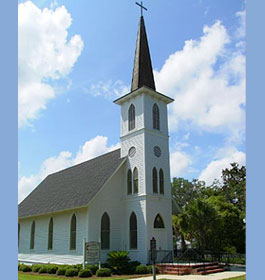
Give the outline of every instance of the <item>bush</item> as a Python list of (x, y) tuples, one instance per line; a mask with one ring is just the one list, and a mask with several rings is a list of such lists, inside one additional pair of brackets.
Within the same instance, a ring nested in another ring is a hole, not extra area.
[(136, 261), (130, 261), (128, 266), (127, 269), (126, 274), (135, 274), (136, 272), (136, 267), (141, 264), (140, 262)]
[(47, 266), (43, 265), (42, 265), (38, 271), (40, 274), (48, 273), (48, 271)]
[(98, 269), (96, 273), (97, 278), (98, 277), (111, 276), (111, 270), (107, 268), (100, 268), (102, 269)]
[(92, 273), (90, 269), (81, 269), (78, 274), (78, 275), (80, 278), (91, 277), (92, 275)]
[(32, 266), (32, 271), (34, 272), (38, 272), (39, 270), (39, 269), (43, 266), (39, 264), (35, 264), (33, 265)]
[(20, 271), (25, 272), (31, 272), (32, 270), (31, 266), (22, 264), (20, 266)]
[(79, 275), (78, 274), (78, 269), (72, 268), (73, 269), (69, 268), (67, 270), (66, 268), (65, 275), (66, 276), (71, 277)]
[(77, 265), (73, 265), (71, 268), (77, 269), (79, 272), (82, 268), (83, 270), (83, 264), (75, 264)]
[(87, 265), (86, 264), (85, 269), (89, 269), (92, 273), (94, 276), (99, 268), (98, 265)]
[(135, 274), (147, 274), (148, 272), (147, 267), (144, 265), (138, 265), (136, 268), (135, 272), (137, 273)]
[(66, 269), (65, 267), (59, 267), (56, 273), (58, 275), (65, 275)]
[(113, 251), (109, 253), (108, 254), (107, 263), (114, 273), (119, 275), (120, 274), (124, 274), (128, 273), (128, 267), (130, 259), (128, 256), (129, 253), (126, 251)]
[[(148, 273), (151, 274), (153, 273), (152, 269), (152, 265), (148, 265), (147, 268)], [(157, 266), (155, 266), (156, 273), (159, 273), (159, 270)]]
[(58, 270), (58, 266), (54, 265), (48, 265), (47, 268), (47, 272), (50, 274), (56, 274), (57, 270)]

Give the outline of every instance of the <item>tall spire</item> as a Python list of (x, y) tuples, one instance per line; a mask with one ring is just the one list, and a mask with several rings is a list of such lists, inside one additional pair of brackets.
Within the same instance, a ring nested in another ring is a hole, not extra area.
[(144, 21), (143, 16), (141, 16), (140, 19), (138, 30), (136, 47), (135, 54), (133, 74), (132, 78), (131, 91), (133, 91), (144, 86), (146, 86), (154, 90), (155, 90), (155, 86), (152, 68), (152, 65), (150, 55), (147, 38)]

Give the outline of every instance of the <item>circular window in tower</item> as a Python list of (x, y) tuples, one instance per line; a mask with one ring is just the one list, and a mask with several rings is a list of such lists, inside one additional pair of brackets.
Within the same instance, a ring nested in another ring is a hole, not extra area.
[(154, 149), (154, 154), (156, 157), (160, 157), (161, 155), (161, 150), (159, 146), (155, 146)]
[(130, 148), (128, 154), (130, 158), (131, 156), (131, 158), (135, 156), (136, 152), (136, 148), (134, 146)]

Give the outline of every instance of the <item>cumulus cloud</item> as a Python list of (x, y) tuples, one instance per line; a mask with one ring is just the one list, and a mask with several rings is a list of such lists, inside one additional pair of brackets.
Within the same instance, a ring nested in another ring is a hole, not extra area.
[(245, 105), (245, 57), (239, 48), (234, 48), (228, 47), (231, 42), (231, 39), (224, 25), (218, 20), (214, 25), (203, 27), (203, 36), (198, 40), (186, 40), (183, 49), (172, 54), (165, 62), (160, 71), (154, 71), (158, 91), (162, 92), (176, 99), (169, 109), (169, 123), (171, 131), (176, 131), (179, 127), (180, 123), (184, 122), (205, 131), (227, 133), (238, 135), (244, 130), (245, 116), (244, 103)]
[(34, 174), (30, 176), (24, 176), (19, 179), (18, 186), (18, 202), (20, 202), (41, 182), (44, 178), (50, 174), (74, 165), (90, 159), (100, 155), (111, 151), (116, 149), (120, 147), (119, 143), (115, 145), (108, 146), (107, 143), (108, 138), (103, 136), (97, 136), (90, 140), (85, 142), (83, 146), (80, 147), (75, 157), (70, 152), (66, 151), (61, 152), (58, 156), (48, 158), (41, 164), (40, 169), (37, 174)]
[(30, 120), (36, 119), (41, 111), (45, 109), (49, 100), (53, 99), (57, 94), (50, 82), (59, 79), (64, 78), (69, 74), (82, 51), (83, 47), (83, 41), (79, 35), (75, 35), (68, 39), (68, 28), (70, 27), (72, 20), (71, 16), (64, 6), (56, 7), (56, 10), (45, 8), (42, 10), (30, 1), (18, 4), (18, 122), (20, 127), (29, 124)]
[(182, 151), (178, 150), (170, 154), (170, 169), (171, 177), (176, 177), (181, 176), (188, 171), (188, 168), (191, 164), (192, 163), (191, 158), (188, 154)]
[(239, 151), (234, 147), (226, 147), (224, 148), (219, 149), (216, 155), (216, 159), (215, 159), (208, 164), (206, 168), (202, 171), (199, 177), (199, 180), (203, 180), (204, 181), (209, 185), (211, 185), (215, 179), (221, 179), (222, 171), (223, 169), (228, 168), (229, 168), (231, 163), (236, 162), (241, 166), (246, 164), (246, 156), (244, 152)]

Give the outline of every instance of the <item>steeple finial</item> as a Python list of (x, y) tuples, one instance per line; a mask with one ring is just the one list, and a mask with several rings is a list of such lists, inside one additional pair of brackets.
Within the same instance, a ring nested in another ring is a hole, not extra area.
[(141, 16), (143, 16), (143, 9), (147, 11), (147, 7), (146, 9), (143, 5), (143, 3), (142, 0), (140, 5), (137, 1), (136, 4), (137, 5), (141, 7)]
[[(136, 49), (135, 52), (134, 65), (133, 74), (132, 78), (131, 91), (135, 90), (143, 86), (146, 86), (154, 90), (155, 90), (155, 86), (152, 67), (151, 59), (148, 44), (144, 21), (143, 16), (141, 16), (140, 19), (137, 37)], [(146, 9), (141, 4), (141, 10), (142, 8)]]

